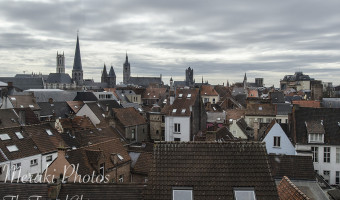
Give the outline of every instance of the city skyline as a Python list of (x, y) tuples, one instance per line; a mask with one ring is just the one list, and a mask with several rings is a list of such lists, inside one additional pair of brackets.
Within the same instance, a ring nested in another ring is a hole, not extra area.
[(336, 12), (340, 2), (333, 1), (321, 2), (304, 0), (299, 2), (291, 1), (280, 2), (264, 1), (216, 1), (212, 2), (200, 1), (114, 1), (101, 1), (97, 2), (85, 1), (28, 1), (0, 2), (1, 11), (0, 28), (0, 66), (2, 70), (2, 76), (13, 76), (19, 73), (40, 73), (47, 74), (55, 72), (57, 51), (65, 53), (66, 73), (71, 74), (75, 49), (77, 30), (79, 30), (80, 45), (84, 74), (84, 78), (92, 78), (99, 82), (104, 62), (108, 67), (112, 64), (117, 75), (117, 82), (122, 82), (122, 68), (127, 51), (133, 76), (162, 76), (164, 82), (168, 83), (171, 76), (176, 80), (183, 80), (185, 76), (185, 69), (189, 67), (193, 68), (196, 82), (200, 82), (202, 76), (212, 84), (242, 81), (245, 71), (251, 83), (255, 77), (263, 77), (266, 86), (279, 85), (279, 80), (286, 75), (301, 71), (318, 80), (331, 81), (336, 85), (340, 84), (336, 77), (340, 75), (339, 71), (340, 61), (340, 43), (337, 39), (340, 35), (340, 13)]

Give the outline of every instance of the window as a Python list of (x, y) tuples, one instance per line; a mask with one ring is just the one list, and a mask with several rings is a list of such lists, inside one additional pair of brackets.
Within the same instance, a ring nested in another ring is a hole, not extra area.
[(257, 119), (259, 123), (262, 123), (263, 122), (263, 118), (259, 118)]
[(186, 109), (182, 109), (181, 113), (183, 113), (181, 114), (185, 113)]
[(33, 166), (38, 165), (38, 160), (36, 159), (34, 159), (30, 161), (32, 167)]
[(182, 98), (183, 96), (183, 94), (179, 94), (179, 96), (177, 97)]
[(162, 123), (165, 123), (165, 116), (162, 116)]
[(330, 147), (324, 147), (324, 162), (326, 163), (330, 163)]
[(4, 141), (4, 140), (8, 140), (11, 139), (8, 134), (0, 134), (0, 139)]
[(336, 163), (340, 163), (340, 148), (336, 148)]
[(46, 133), (51, 136), (52, 134), (53, 136), (53, 134), (50, 129), (46, 129)]
[(24, 138), (21, 132), (15, 132), (15, 133), (18, 138), (19, 139), (23, 139)]
[(52, 155), (50, 155), (46, 157), (46, 162), (48, 162), (52, 161)]
[(282, 120), (281, 119), (277, 119), (277, 123), (279, 123), (280, 124)]
[(209, 102), (209, 98), (204, 98), (204, 103), (205, 103)]
[(339, 185), (340, 183), (340, 171), (336, 171), (336, 173), (335, 184)]
[(171, 112), (176, 113), (177, 109), (173, 109), (173, 111)]
[(100, 164), (100, 170), (99, 171), (100, 175), (104, 176), (105, 168), (105, 163), (101, 163), (103, 164)]
[(189, 94), (188, 93), (187, 98), (191, 98), (191, 94)]
[(255, 193), (254, 189), (252, 188), (237, 188), (239, 189), (234, 189), (234, 192), (235, 200), (246, 200), (244, 199), (251, 200), (256, 200)]
[(180, 133), (180, 124), (179, 123), (175, 123), (174, 126), (174, 132), (176, 133)]
[(135, 129), (132, 129), (131, 132), (131, 138), (134, 139), (135, 139)]
[(311, 148), (313, 155), (313, 162), (318, 162), (318, 147), (311, 147)]
[(181, 141), (181, 139), (179, 138), (174, 138), (174, 141)]
[(119, 161), (123, 161), (124, 159), (122, 155), (118, 154), (117, 153), (117, 157), (121, 160)]
[(216, 102), (215, 98), (213, 98), (213, 104), (217, 103)]
[(309, 143), (323, 143), (324, 134), (309, 134)]
[(14, 152), (19, 150), (16, 145), (9, 145), (11, 146), (6, 146), (9, 152)]
[(2, 175), (2, 170), (3, 172), (2, 166), (0, 166), (0, 175)]
[(21, 163), (16, 163), (12, 165), (14, 166), (13, 167), (14, 171), (20, 170), (21, 166)]
[(323, 177), (326, 182), (329, 183), (330, 171), (326, 170), (324, 170), (323, 173)]
[(273, 120), (271, 118), (267, 118), (266, 121), (268, 123), (269, 123)]
[(261, 111), (263, 110), (263, 107), (261, 106), (260, 105), (258, 109)]
[(193, 195), (192, 188), (174, 188), (173, 191), (173, 196), (172, 194), (173, 198), (171, 199), (176, 200), (191, 200), (193, 199)]
[(119, 176), (119, 180), (118, 181), (120, 182), (124, 182), (124, 175), (123, 174)]
[(274, 145), (272, 146), (276, 147), (280, 147), (280, 136), (275, 136), (273, 137), (274, 139), (274, 144), (273, 142)]

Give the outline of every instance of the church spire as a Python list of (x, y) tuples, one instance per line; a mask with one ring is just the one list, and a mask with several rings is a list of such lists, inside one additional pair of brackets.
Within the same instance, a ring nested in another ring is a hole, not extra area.
[(82, 70), (82, 66), (81, 57), (79, 43), (79, 37), (77, 33), (77, 40), (75, 54), (74, 61), (73, 70)]
[(113, 66), (111, 66), (109, 73), (109, 75), (107, 76), (112, 77), (116, 77), (116, 75), (114, 71)]
[(128, 63), (128, 55), (126, 51), (126, 58), (125, 63)]

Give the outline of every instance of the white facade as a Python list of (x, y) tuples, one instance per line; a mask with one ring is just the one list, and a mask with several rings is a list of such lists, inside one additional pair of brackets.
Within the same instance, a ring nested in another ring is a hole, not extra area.
[(116, 100), (116, 101), (118, 100), (114, 94), (113, 93), (113, 92), (108, 91), (110, 92), (108, 92), (105, 91), (101, 92), (93, 92), (93, 93), (97, 98), (99, 100)]
[(87, 116), (95, 126), (99, 124), (100, 122), (99, 118), (96, 116), (87, 104), (83, 104), (85, 105), (77, 112), (76, 116)]
[(190, 126), (190, 116), (165, 116), (165, 141), (191, 141), (190, 138), (190, 131), (191, 133)]
[(274, 125), (268, 133), (263, 140), (265, 142), (267, 151), (268, 154), (272, 153), (276, 154), (295, 155), (296, 155), (295, 147), (293, 145), (287, 136), (278, 123), (275, 123)]
[[(323, 176), (325, 180), (328, 180), (329, 184), (332, 185), (339, 185), (340, 181), (340, 145), (334, 145), (314, 144), (310, 144), (306, 145), (296, 145), (296, 149), (304, 151), (308, 150), (313, 152), (311, 154), (316, 156), (314, 158), (313, 156), (314, 170), (316, 170), (319, 175)], [(329, 147), (330, 153), (328, 154), (327, 150), (326, 152), (325, 152)], [(338, 175), (338, 181), (336, 181), (337, 177), (337, 173)], [(313, 149), (315, 150), (316, 147), (317, 151), (312, 151)], [(328, 155), (329, 155), (329, 159), (328, 160)], [(327, 175), (328, 173), (329, 170), (329, 175)], [(326, 147), (327, 149), (324, 148)]]
[(230, 131), (234, 137), (244, 139), (248, 139), (247, 135), (244, 134), (244, 133), (237, 124), (237, 120), (233, 120), (233, 121), (229, 128)]

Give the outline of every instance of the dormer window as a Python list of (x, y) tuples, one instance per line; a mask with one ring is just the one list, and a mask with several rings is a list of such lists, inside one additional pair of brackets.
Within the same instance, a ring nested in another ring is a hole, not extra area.
[(318, 133), (312, 133), (308, 135), (309, 143), (324, 143), (324, 134)]

